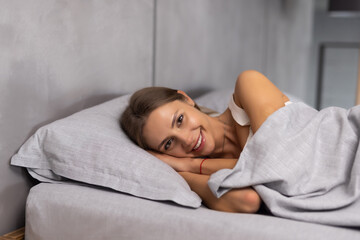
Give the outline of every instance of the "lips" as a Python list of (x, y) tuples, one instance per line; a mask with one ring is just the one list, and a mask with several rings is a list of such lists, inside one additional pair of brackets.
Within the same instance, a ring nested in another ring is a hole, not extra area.
[(200, 129), (200, 133), (196, 143), (192, 150), (193, 151), (199, 151), (204, 147), (205, 139), (203, 135), (201, 130)]

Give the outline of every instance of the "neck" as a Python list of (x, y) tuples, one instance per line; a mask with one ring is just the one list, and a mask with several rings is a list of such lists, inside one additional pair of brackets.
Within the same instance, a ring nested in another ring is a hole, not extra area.
[(217, 127), (219, 135), (217, 136), (216, 147), (215, 151), (214, 152), (214, 157), (223, 158), (238, 158), (240, 154), (241, 150), (238, 140), (236, 132), (236, 128), (230, 112), (229, 109), (222, 114), (214, 119), (218, 120), (217, 121), (218, 127)]

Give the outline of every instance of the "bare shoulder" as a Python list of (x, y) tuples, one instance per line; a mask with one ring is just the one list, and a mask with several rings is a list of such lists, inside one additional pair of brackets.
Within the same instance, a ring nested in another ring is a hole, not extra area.
[(267, 117), (275, 111), (280, 108), (284, 106), (284, 103), (288, 100), (287, 96), (280, 91), (266, 76), (259, 72), (254, 70), (248, 70), (241, 73), (238, 77), (235, 85), (234, 94), (234, 100), (236, 104), (244, 109), (249, 116), (252, 128), (256, 131)]
[(243, 72), (238, 76), (235, 87), (235, 95), (239, 95), (244, 94), (245, 89), (249, 95), (253, 93), (257, 95), (261, 98), (263, 96), (259, 95), (259, 93), (263, 93), (278, 94), (283, 95), (283, 94), (266, 76), (259, 72), (255, 70), (248, 70)]

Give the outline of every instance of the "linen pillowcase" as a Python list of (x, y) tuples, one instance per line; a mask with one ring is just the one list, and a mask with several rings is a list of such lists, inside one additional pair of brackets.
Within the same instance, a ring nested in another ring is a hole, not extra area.
[(234, 90), (232, 89), (224, 89), (220, 90), (214, 90), (204, 94), (199, 97), (195, 99), (196, 103), (200, 106), (204, 106), (209, 108), (221, 114), (225, 111), (228, 106), (228, 104), (230, 100)]
[[(232, 89), (224, 89), (220, 90), (214, 90), (207, 93), (195, 99), (196, 103), (201, 106), (205, 106), (218, 112), (219, 113), (223, 113), (226, 109), (233, 94), (234, 90)], [(293, 95), (286, 92), (283, 93), (289, 98), (291, 102), (304, 102), (303, 100)]]
[(125, 134), (120, 127), (118, 121), (121, 114), (127, 105), (130, 96), (126, 95), (81, 111), (70, 116), (56, 121), (42, 127), (22, 145), (18, 152), (11, 158), (11, 164), (28, 168), (29, 173), (35, 178), (44, 182), (62, 182), (66, 179), (109, 188), (140, 197), (155, 200), (169, 200), (181, 205), (195, 208), (201, 206), (201, 199), (196, 193), (192, 191), (184, 179), (169, 166), (134, 144)]

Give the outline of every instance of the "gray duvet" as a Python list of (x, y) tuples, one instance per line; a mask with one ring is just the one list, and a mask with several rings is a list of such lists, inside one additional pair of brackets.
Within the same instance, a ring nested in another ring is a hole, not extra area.
[(268, 118), (245, 147), (234, 169), (223, 169), (213, 174), (209, 181), (210, 188), (218, 197), (225, 193), (232, 188), (253, 186), (272, 213), (277, 216), (311, 222), (341, 226), (360, 227), (360, 157), (359, 146), (360, 124), (360, 106), (354, 107), (348, 110), (335, 107), (328, 108), (318, 111), (302, 103), (294, 103), (278, 110)]

